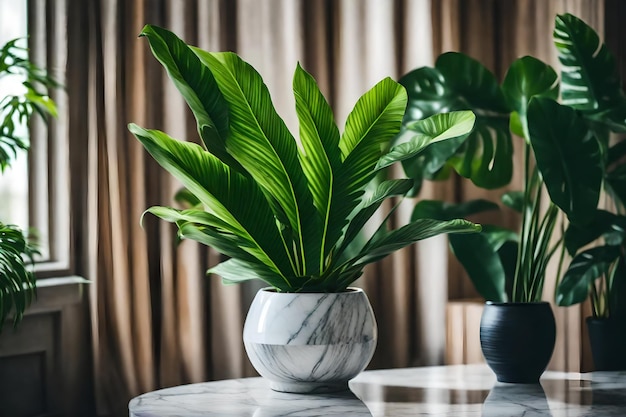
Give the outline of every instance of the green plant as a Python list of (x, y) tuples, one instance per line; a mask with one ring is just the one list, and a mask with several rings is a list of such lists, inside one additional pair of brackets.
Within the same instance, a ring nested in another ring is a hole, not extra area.
[[(570, 226), (565, 234), (565, 243), (568, 251), (573, 258), (556, 289), (556, 303), (561, 306), (570, 306), (581, 302), (590, 297), (593, 318), (609, 318), (626, 314), (626, 217), (623, 213), (617, 214), (599, 209), (597, 216), (588, 227), (580, 227)], [(595, 246), (587, 247), (587, 243), (600, 240)]]
[(16, 156), (18, 150), (28, 150), (29, 146), (27, 139), (16, 134), (16, 127), (27, 124), (33, 114), (37, 112), (45, 121), (48, 115), (56, 117), (57, 113), (55, 102), (47, 95), (47, 89), (59, 87), (58, 83), (43, 69), (32, 63), (27, 57), (27, 48), (18, 45), (21, 39), (13, 39), (5, 44), (0, 50), (0, 78), (9, 77), (15, 77), (24, 78), (22, 84), (24, 91), (17, 94), (10, 94), (0, 98), (0, 171), (4, 171), (10, 164), (12, 159)]
[[(48, 73), (28, 60), (26, 48), (19, 46), (20, 39), (13, 39), (0, 48), (0, 78), (9, 77), (20, 77), (25, 79), (21, 83), (24, 89), (22, 93), (6, 95), (0, 98), (0, 171), (4, 171), (11, 163), (20, 150), (25, 151), (29, 149), (28, 141), (17, 134), (16, 129), (20, 126), (26, 126), (35, 112), (45, 120), (48, 115), (56, 116), (56, 105), (44, 90), (60, 86)], [(13, 316), (13, 322), (16, 326), (23, 316), (25, 310), (36, 295), (35, 276), (30, 266), (33, 262), (33, 255), (37, 253), (35, 242), (17, 226), (0, 222), (0, 331), (7, 317)]]
[[(435, 180), (446, 177), (453, 170), (484, 188), (497, 188), (510, 183), (512, 168), (512, 133), (524, 139), (523, 190), (504, 193), (500, 202), (521, 214), (521, 228), (516, 231), (486, 224), (481, 235), (449, 236), (451, 248), (464, 267), (479, 293), (489, 301), (533, 302), (541, 300), (547, 264), (560, 249), (560, 266), (563, 260), (565, 223), (559, 222), (561, 210), (570, 222), (569, 230), (592, 228), (603, 183), (606, 187), (616, 172), (608, 167), (624, 154), (624, 145), (609, 146), (609, 130), (624, 132), (624, 101), (616, 74), (613, 58), (592, 29), (581, 20), (569, 14), (556, 16), (554, 39), (563, 68), (560, 83), (562, 104), (558, 104), (559, 84), (557, 73), (548, 65), (530, 56), (519, 58), (511, 64), (501, 85), (481, 63), (460, 53), (445, 53), (438, 58), (434, 68), (419, 68), (399, 80), (408, 89), (409, 107), (404, 122), (409, 123), (428, 116), (434, 111), (473, 110), (477, 117), (475, 129), (467, 139), (432, 145), (420, 158), (404, 162), (406, 172), (415, 177)], [(460, 204), (448, 204), (437, 201), (422, 201), (415, 207), (413, 219), (429, 216), (433, 218), (464, 217), (481, 211), (497, 209), (499, 205), (489, 201), (479, 200)]]
[(33, 263), (33, 254), (38, 253), (33, 242), (27, 238), (19, 227), (0, 223), (0, 329), (9, 315), (14, 315), (13, 324), (17, 325), (22, 318), (25, 310), (36, 295), (35, 276), (25, 260), (25, 255)]
[(180, 237), (195, 240), (212, 247), (231, 258), (208, 270), (229, 284), (258, 278), (281, 292), (337, 292), (343, 290), (361, 275), (364, 266), (416, 241), (441, 233), (466, 233), (479, 231), (479, 226), (463, 220), (442, 221), (421, 219), (394, 230), (387, 230), (386, 221), (364, 241), (357, 239), (366, 223), (387, 198), (404, 195), (412, 186), (412, 179), (395, 179), (376, 182), (377, 174), (393, 163), (421, 152), (430, 144), (466, 135), (475, 121), (470, 111), (437, 116), (412, 126), (412, 140), (387, 152), (388, 142), (399, 130), (406, 103), (405, 89), (389, 78), (383, 80), (361, 97), (347, 120), (344, 133), (340, 135), (330, 107), (310, 75), (297, 65), (293, 82), (297, 113), (300, 123), (300, 147), (275, 111), (267, 89), (258, 73), (234, 53), (215, 53), (188, 46), (171, 32), (148, 24), (140, 34), (147, 38), (153, 53), (166, 69), (196, 118), (199, 135), (204, 147), (170, 138), (165, 133), (132, 124), (128, 127), (160, 165), (176, 177), (194, 197), (200, 208), (181, 210), (165, 207), (153, 207), (147, 210), (163, 219), (177, 224)]

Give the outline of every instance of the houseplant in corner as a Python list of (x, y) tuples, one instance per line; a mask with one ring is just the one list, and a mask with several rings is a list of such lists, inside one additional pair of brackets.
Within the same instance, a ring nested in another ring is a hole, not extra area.
[(571, 224), (566, 231), (564, 238), (565, 246), (572, 259), (562, 278), (556, 288), (556, 303), (560, 306), (571, 306), (582, 302), (589, 298), (593, 315), (586, 318), (595, 370), (626, 370), (626, 283), (626, 165), (621, 155), (626, 142), (621, 142), (609, 149), (603, 174), (607, 209), (598, 208), (595, 217), (590, 223), (583, 225)]
[[(606, 210), (598, 208), (592, 220), (586, 224), (571, 224), (566, 231), (564, 241), (567, 249), (573, 259), (556, 289), (556, 301), (558, 305), (567, 306), (582, 302), (589, 296), (592, 308), (592, 316), (586, 319), (591, 345), (595, 370), (626, 370), (626, 267), (625, 260), (626, 216), (626, 165), (624, 161), (626, 142), (622, 141), (609, 147), (608, 131), (626, 133), (626, 102), (614, 57), (594, 32), (580, 21), (563, 19), (555, 32), (555, 39), (561, 62), (567, 70), (563, 75), (563, 83), (568, 85), (568, 96), (563, 97), (593, 124), (606, 149), (603, 167), (603, 180)], [(569, 42), (563, 34), (568, 34), (575, 42)], [(597, 242), (590, 248), (591, 242)]]
[(251, 362), (274, 390), (293, 392), (316, 392), (347, 389), (347, 381), (365, 368), (373, 353), (376, 341), (376, 323), (364, 292), (348, 286), (360, 276), (365, 266), (419, 240), (442, 233), (469, 233), (479, 231), (480, 227), (464, 220), (441, 221), (421, 218), (397, 229), (388, 231), (386, 221), (363, 239), (361, 233), (367, 221), (390, 196), (403, 196), (413, 185), (412, 179), (378, 180), (377, 173), (396, 162), (420, 153), (432, 143), (462, 137), (470, 132), (475, 119), (471, 111), (439, 115), (412, 126), (412, 139), (386, 152), (390, 140), (399, 130), (406, 103), (405, 89), (387, 77), (362, 96), (349, 116), (341, 136), (331, 110), (312, 77), (298, 65), (293, 82), (297, 113), (300, 123), (300, 147), (274, 109), (269, 94), (258, 73), (234, 53), (211, 53), (189, 46), (169, 31), (149, 25), (141, 32), (194, 113), (203, 147), (169, 138), (165, 133), (131, 124), (129, 128), (159, 164), (180, 180), (196, 201), (195, 208), (186, 210), (154, 206), (147, 211), (178, 225), (180, 237), (200, 241), (230, 258), (207, 271), (221, 276), (225, 284), (257, 279), (270, 285), (255, 297), (245, 323), (244, 342)]
[[(27, 125), (33, 114), (38, 114), (45, 120), (48, 115), (56, 116), (56, 106), (45, 90), (49, 88), (58, 87), (57, 83), (42, 69), (35, 65), (27, 59), (27, 49), (19, 45), (22, 39), (15, 39), (8, 42), (0, 48), (0, 78), (8, 77), (21, 78), (23, 90), (19, 93), (3, 95), (0, 99), (0, 171), (4, 172), (10, 166), (18, 152), (29, 150), (28, 140), (20, 136), (19, 127)], [(8, 317), (13, 316), (14, 326), (20, 321), (26, 309), (36, 295), (35, 277), (30, 265), (33, 260), (33, 255), (37, 252), (35, 243), (18, 226), (0, 222), (0, 329)]]
[[(556, 287), (556, 301), (559, 306), (570, 306), (584, 301), (589, 298), (592, 310), (592, 316), (586, 318), (595, 370), (626, 370), (626, 291), (626, 220), (622, 199), (615, 201), (619, 214), (599, 209), (596, 219), (584, 227), (572, 225), (567, 229), (565, 236), (565, 245), (573, 258), (562, 279)], [(592, 241), (600, 241), (590, 248), (585, 246)], [(625, 171), (622, 166), (615, 171)]]
[[(623, 131), (621, 111), (624, 107), (611, 56), (590, 27), (573, 15), (557, 15), (554, 37), (564, 68), (561, 79), (562, 104), (557, 103), (559, 84), (556, 71), (533, 57), (522, 57), (512, 63), (502, 83), (480, 63), (460, 53), (445, 53), (439, 57), (434, 68), (420, 68), (406, 75), (399, 81), (408, 88), (409, 102), (405, 123), (412, 123), (436, 111), (473, 110), (477, 117), (475, 131), (464, 141), (459, 140), (433, 145), (419, 157), (404, 162), (406, 172), (417, 178), (440, 179), (453, 170), (484, 188), (498, 188), (510, 182), (512, 167), (512, 132), (520, 137), (524, 151), (523, 190), (504, 193), (502, 203), (522, 215), (520, 230), (512, 230), (485, 224), (481, 235), (449, 236), (450, 246), (479, 292), (487, 301), (481, 323), (481, 341), (484, 355), (501, 382), (537, 382), (553, 351), (555, 326), (549, 304), (541, 301), (547, 264), (557, 254), (562, 263), (564, 216), (575, 227), (586, 228), (595, 219), (608, 155), (617, 160), (624, 155), (624, 146), (609, 147), (608, 130)], [(433, 218), (464, 217), (481, 211), (498, 209), (499, 205), (489, 201), (477, 200), (458, 204), (450, 204), (438, 201), (422, 201), (414, 208), (413, 219), (427, 216)], [(529, 311), (541, 309), (544, 318), (534, 317)], [(545, 342), (543, 351), (538, 340)]]

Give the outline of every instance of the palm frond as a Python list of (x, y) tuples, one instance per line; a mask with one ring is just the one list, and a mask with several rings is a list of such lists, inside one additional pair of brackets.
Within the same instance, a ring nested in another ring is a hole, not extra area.
[(259, 74), (247, 63), (233, 53), (209, 53), (196, 48), (194, 52), (211, 70), (230, 108), (230, 123), (231, 133), (226, 142), (227, 150), (250, 174), (266, 195), (276, 200), (288, 219), (295, 241), (296, 255), (293, 259), (296, 265), (296, 275), (305, 275), (319, 273), (319, 246), (313, 243), (319, 242), (321, 218), (313, 203), (313, 198), (307, 183), (307, 179), (299, 162), (296, 142), (283, 121), (275, 111), (267, 88)]
[(250, 250), (260, 261), (274, 269), (276, 273), (285, 276), (292, 275), (291, 268), (287, 255), (281, 246), (276, 244), (281, 238), (268, 203), (254, 181), (232, 170), (217, 158), (196, 144), (178, 141), (159, 131), (143, 129), (132, 123), (128, 128), (140, 141), (157, 162), (172, 174), (204, 204), (211, 213), (230, 227), (228, 231), (250, 242)]

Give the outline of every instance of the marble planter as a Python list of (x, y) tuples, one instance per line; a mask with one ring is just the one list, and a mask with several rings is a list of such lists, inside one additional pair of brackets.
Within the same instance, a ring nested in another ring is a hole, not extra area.
[(368, 298), (361, 289), (350, 288), (343, 293), (278, 293), (271, 289), (260, 289), (253, 301), (245, 321), (243, 339), (249, 359), (259, 374), (268, 380), (272, 389), (278, 391), (300, 393), (315, 393), (348, 390), (348, 381), (365, 369), (375, 350), (377, 338), (377, 326)]
[(555, 343), (556, 331), (555, 319), (549, 303), (545, 302), (517, 303), (503, 303), (487, 302), (483, 311), (480, 326), (480, 339), (482, 351), (487, 363), (494, 372), (499, 382), (518, 383), (539, 383), (539, 379), (546, 368), (552, 355)]

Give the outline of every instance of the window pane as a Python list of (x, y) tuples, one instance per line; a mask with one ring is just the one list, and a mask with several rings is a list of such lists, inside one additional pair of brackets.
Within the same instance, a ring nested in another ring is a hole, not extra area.
[[(16, 224), (27, 230), (28, 226), (28, 169), (26, 152), (18, 152), (17, 157), (9, 168), (0, 174), (0, 222)], [(25, 38), (27, 34), (27, 1), (0, 1), (0, 45), (4, 45), (7, 41), (17, 38)], [(25, 78), (18, 76), (6, 76), (0, 77), (0, 99), (9, 94), (21, 94), (24, 90), (22, 83)], [(18, 137), (26, 138), (28, 134), (26, 127), (21, 126), (14, 131)], [(20, 46), (26, 46), (26, 39), (20, 41)]]

